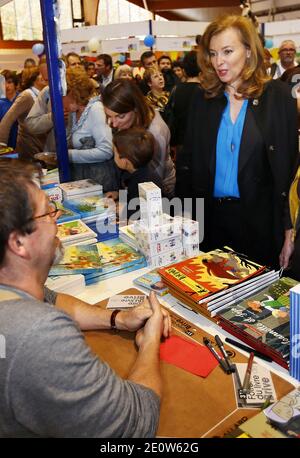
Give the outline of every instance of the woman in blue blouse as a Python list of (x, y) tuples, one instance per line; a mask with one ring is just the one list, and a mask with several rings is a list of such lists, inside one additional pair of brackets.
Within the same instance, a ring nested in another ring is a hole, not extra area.
[(225, 16), (209, 24), (203, 36), (199, 53), (199, 64), (202, 71), (200, 78), (203, 90), (198, 90), (191, 105), (185, 145), (185, 152), (190, 173), (190, 178), (187, 191), (197, 198), (201, 197), (205, 199), (205, 228), (203, 249), (212, 249), (228, 245), (237, 251), (245, 253), (253, 260), (271, 265), (276, 265), (284, 237), (284, 213), (285, 203), (298, 152), (297, 143), (297, 117), (296, 102), (291, 95), (289, 89), (279, 81), (271, 81), (265, 70), (263, 49), (257, 32), (249, 19), (241, 16)]

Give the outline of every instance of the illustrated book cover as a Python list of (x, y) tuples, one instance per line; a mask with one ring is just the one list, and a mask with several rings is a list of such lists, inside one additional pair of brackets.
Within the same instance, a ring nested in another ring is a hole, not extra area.
[(73, 245), (65, 247), (64, 254), (61, 260), (50, 268), (49, 276), (77, 274), (96, 273), (101, 272), (102, 268), (101, 260), (96, 244), (92, 245)]
[(234, 305), (220, 312), (217, 316), (219, 325), (242, 340), (256, 349), (270, 356), (277, 362), (285, 367), (289, 366), (288, 365), (290, 350), (290, 312), (289, 299), (290, 289), (297, 284), (297, 281), (287, 277), (283, 277), (245, 300), (239, 301)]

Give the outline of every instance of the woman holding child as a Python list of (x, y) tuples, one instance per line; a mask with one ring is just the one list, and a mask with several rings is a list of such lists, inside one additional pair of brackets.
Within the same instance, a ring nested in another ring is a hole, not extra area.
[(163, 196), (171, 198), (174, 196), (175, 182), (175, 172), (174, 165), (171, 159), (169, 150), (170, 136), (169, 130), (159, 113), (149, 106), (140, 90), (134, 82), (123, 79), (114, 81), (105, 88), (102, 98), (108, 124), (114, 130), (124, 130), (133, 127), (142, 127), (149, 131), (155, 137), (154, 154), (150, 166), (158, 181), (162, 181), (162, 192)]

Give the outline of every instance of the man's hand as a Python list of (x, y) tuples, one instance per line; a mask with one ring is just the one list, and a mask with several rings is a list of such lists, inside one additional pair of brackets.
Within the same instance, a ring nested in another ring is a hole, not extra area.
[(119, 313), (116, 319), (117, 328), (121, 330), (127, 330), (133, 332), (137, 331), (144, 326), (147, 321), (153, 314), (153, 308), (151, 305), (155, 300), (158, 305), (160, 309), (163, 319), (163, 333), (164, 337), (168, 337), (170, 335), (171, 327), (171, 321), (169, 313), (161, 307), (154, 293), (150, 292), (149, 300), (146, 298), (144, 302), (140, 305), (131, 309)]
[(171, 320), (168, 312), (162, 309), (158, 300), (154, 292), (151, 292), (149, 296), (149, 302), (151, 314), (145, 324), (143, 328), (139, 329), (136, 335), (136, 343), (138, 347), (139, 347), (152, 341), (155, 342), (160, 342), (161, 337), (162, 335), (167, 338), (170, 334), (171, 328)]

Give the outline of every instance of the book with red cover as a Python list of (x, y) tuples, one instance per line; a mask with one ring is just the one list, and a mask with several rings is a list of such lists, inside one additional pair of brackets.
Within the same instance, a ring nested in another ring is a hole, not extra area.
[[(246, 280), (264, 271), (265, 267), (251, 261), (245, 256), (227, 247), (221, 249), (217, 249), (212, 251), (157, 270), (161, 276), (164, 283), (170, 288), (189, 300), (198, 305), (199, 301), (205, 297), (209, 298), (215, 293), (236, 284)], [(202, 303), (201, 309), (205, 308), (206, 303)]]

